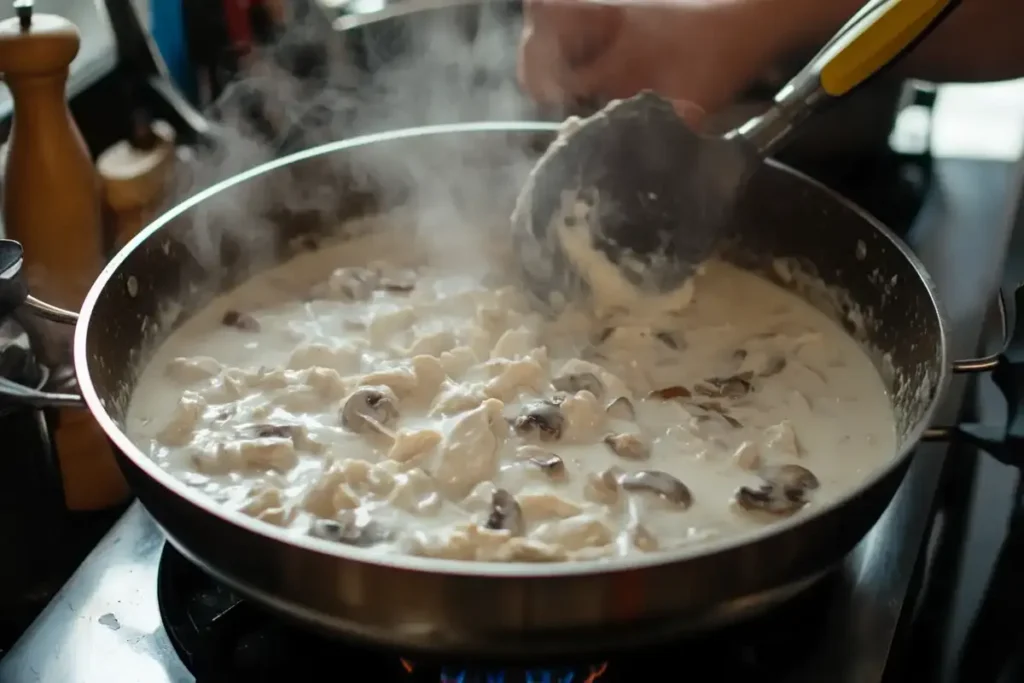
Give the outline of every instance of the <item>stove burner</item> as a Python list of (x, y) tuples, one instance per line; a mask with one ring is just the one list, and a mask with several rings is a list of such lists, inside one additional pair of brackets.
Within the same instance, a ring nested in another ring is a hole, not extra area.
[[(824, 614), (839, 577), (827, 578), (803, 595), (760, 618), (707, 635), (674, 642), (669, 645), (614, 656), (608, 661), (518, 663), (514, 664), (473, 661), (432, 661), (399, 657), (391, 653), (319, 636), (279, 619), (248, 602), (202, 572), (167, 544), (161, 554), (157, 584), (157, 595), (164, 626), (180, 658), (199, 683), (271, 682), (337, 670), (341, 680), (351, 680), (339, 672), (352, 671), (352, 680), (371, 680), (387, 683), (630, 683), (664, 678), (667, 671), (679, 671), (682, 661), (687, 672), (714, 671), (714, 680), (756, 680), (760, 683), (778, 681), (799, 666), (821, 637)], [(704, 676), (686, 676), (700, 681)]]
[[(480, 669), (476, 667), (465, 668), (449, 666), (440, 667), (440, 671), (419, 671), (420, 676), (413, 680), (427, 680), (445, 683), (603, 683), (610, 664), (606, 662), (596, 665), (549, 667), (505, 667), (498, 669)], [(401, 665), (410, 676), (414, 676), (418, 673), (417, 666), (408, 660), (400, 659)]]

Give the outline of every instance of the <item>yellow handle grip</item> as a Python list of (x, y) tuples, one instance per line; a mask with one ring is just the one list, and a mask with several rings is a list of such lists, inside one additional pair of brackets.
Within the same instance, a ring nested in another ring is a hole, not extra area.
[(932, 25), (955, 0), (889, 0), (841, 37), (824, 57), (825, 63), (820, 69), (820, 82), (822, 89), (832, 97), (841, 97), (873, 75), (907, 48), (925, 31)]

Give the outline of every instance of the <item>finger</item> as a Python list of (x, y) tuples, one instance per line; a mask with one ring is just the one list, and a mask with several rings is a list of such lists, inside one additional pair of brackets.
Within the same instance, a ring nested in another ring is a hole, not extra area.
[(570, 67), (582, 66), (591, 62), (607, 49), (621, 24), (622, 14), (621, 8), (611, 4), (586, 0), (548, 0), (541, 2), (534, 0), (531, 11), (534, 26), (541, 25), (557, 42), (562, 58)]
[(685, 100), (673, 100), (672, 103), (677, 114), (691, 127), (695, 129), (699, 129), (706, 115), (705, 110), (700, 106), (692, 102)]
[(551, 103), (563, 101), (569, 94), (564, 86), (573, 69), (592, 62), (606, 51), (621, 23), (621, 13), (618, 8), (610, 5), (582, 0), (527, 0), (525, 7), (525, 23), (520, 43), (518, 73), (520, 84), (530, 95), (542, 102)]
[(559, 104), (565, 99), (566, 95), (562, 82), (565, 76), (566, 68), (562, 62), (556, 44), (542, 31), (528, 24), (522, 33), (517, 68), (517, 74), (520, 85), (533, 99), (542, 104)]
[(636, 53), (625, 46), (622, 33), (602, 53), (588, 63), (568, 70), (563, 76), (561, 85), (565, 91), (578, 98), (587, 98), (610, 99), (628, 97), (642, 89), (652, 87), (646, 80), (649, 74), (640, 62)]

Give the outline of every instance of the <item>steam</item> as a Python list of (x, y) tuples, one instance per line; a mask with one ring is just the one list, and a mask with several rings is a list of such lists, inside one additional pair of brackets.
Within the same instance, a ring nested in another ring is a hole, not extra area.
[[(176, 200), (279, 156), (329, 142), (364, 134), (430, 124), (537, 118), (534, 110), (515, 82), (516, 51), (520, 22), (515, 4), (500, 2), (439, 2), (419, 4), (427, 8), (350, 31), (335, 30), (313, 0), (288, 3), (285, 31), (246, 62), (241, 79), (229, 87), (210, 114), (218, 124), (215, 148), (199, 153), (176, 192)], [(497, 142), (498, 136), (449, 135), (429, 140), (429, 149), (415, 140), (371, 146), (356, 153), (319, 157), (213, 196), (193, 209), (186, 247), (210, 276), (224, 270), (222, 262), (225, 239), (242, 246), (243, 258), (252, 263), (266, 263), (275, 251), (275, 224), (282, 214), (312, 217), (329, 227), (338, 212), (340, 198), (353, 190), (373, 188), (376, 194), (401, 193), (404, 205), (416, 219), (417, 238), (434, 260), (450, 260), (489, 269), (488, 228), (507, 231), (512, 199), (532, 164), (532, 157), (517, 144)]]

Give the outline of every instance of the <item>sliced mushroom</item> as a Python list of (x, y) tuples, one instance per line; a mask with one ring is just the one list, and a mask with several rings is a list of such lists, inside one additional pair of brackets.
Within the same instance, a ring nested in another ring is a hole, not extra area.
[(723, 413), (721, 416), (723, 420), (733, 428), (735, 429), (739, 429), (743, 427), (742, 423), (731, 415)]
[(742, 508), (749, 511), (758, 511), (779, 516), (786, 516), (794, 514), (808, 502), (806, 496), (807, 492), (818, 488), (819, 482), (813, 473), (799, 465), (784, 465), (765, 468), (759, 472), (764, 482), (758, 489), (742, 486), (735, 494), (736, 503)]
[(550, 403), (557, 406), (561, 406), (565, 401), (565, 400), (569, 398), (569, 394), (562, 392), (557, 392), (546, 400)]
[(286, 438), (291, 440), (295, 448), (310, 451), (319, 451), (323, 449), (323, 444), (311, 439), (306, 428), (300, 425), (292, 424), (252, 424), (241, 427), (239, 431), (244, 437), (256, 439), (267, 438)]
[(260, 331), (261, 327), (258, 321), (251, 315), (234, 310), (229, 310), (224, 313), (221, 321), (224, 326), (232, 327), (247, 332), (256, 332)]
[(630, 400), (624, 396), (620, 396), (608, 404), (606, 408), (606, 412), (610, 417), (627, 420), (635, 420), (636, 416), (635, 408)]
[(686, 509), (692, 505), (693, 500), (692, 495), (688, 487), (675, 477), (665, 472), (650, 470), (644, 470), (621, 475), (618, 484), (627, 491), (647, 491), (655, 494), (674, 504)]
[(565, 476), (565, 464), (561, 457), (554, 453), (548, 452), (539, 452), (528, 457), (528, 462), (543, 471), (544, 473), (553, 478), (560, 478)]
[(241, 431), (252, 438), (291, 438), (296, 430), (294, 425), (255, 424), (247, 426)]
[(581, 391), (587, 391), (599, 398), (604, 394), (604, 386), (600, 379), (595, 375), (591, 373), (583, 372), (585, 373), (571, 373), (557, 377), (552, 382), (553, 387), (557, 390), (570, 394), (574, 394)]
[(655, 338), (657, 339), (670, 349), (675, 350), (679, 350), (682, 346), (680, 342), (672, 333), (666, 332), (659, 332), (655, 334)]
[(492, 496), (491, 511), (485, 526), (490, 529), (510, 531), (513, 536), (521, 536), (524, 530), (523, 514), (521, 508), (513, 495), (504, 489), (496, 489)]
[(622, 434), (609, 434), (604, 439), (604, 443), (617, 455), (626, 459), (633, 460), (647, 460), (650, 456), (650, 449), (648, 445), (637, 436), (633, 434), (624, 433)]
[(385, 386), (361, 387), (354, 392), (345, 400), (341, 412), (341, 422), (344, 427), (356, 433), (378, 432), (387, 427), (398, 419), (397, 399), (391, 389)]
[(803, 494), (808, 491), (817, 489), (820, 485), (819, 481), (811, 471), (799, 465), (790, 464), (762, 468), (760, 474), (763, 479), (783, 487), (787, 492), (798, 490)]
[(694, 388), (696, 392), (704, 396), (712, 398), (720, 398), (735, 399), (744, 397), (752, 391), (751, 379), (753, 375), (749, 371), (723, 378), (711, 378)]
[(415, 288), (415, 282), (410, 279), (402, 279), (382, 278), (379, 284), (381, 290), (391, 293), (406, 294), (412, 292)]
[(553, 441), (560, 438), (563, 430), (565, 420), (559, 406), (549, 401), (537, 401), (524, 406), (519, 416), (513, 420), (512, 425), (517, 434), (521, 436), (530, 436), (535, 435), (542, 441)]
[(309, 534), (315, 537), (334, 542), (360, 547), (368, 547), (390, 540), (391, 534), (377, 522), (353, 511), (344, 511), (335, 519), (315, 519), (309, 527)]
[(670, 400), (680, 398), (692, 398), (692, 391), (683, 386), (674, 385), (650, 392), (649, 398), (655, 398), (663, 400)]

